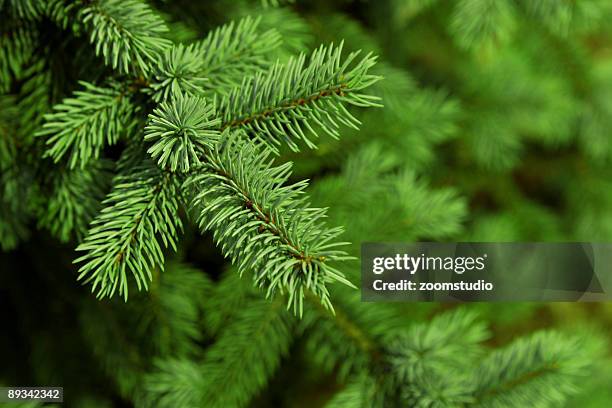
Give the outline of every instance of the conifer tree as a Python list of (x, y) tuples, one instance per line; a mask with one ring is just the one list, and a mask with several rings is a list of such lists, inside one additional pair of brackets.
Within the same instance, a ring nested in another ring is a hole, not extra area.
[[(179, 2), (133, 0), (0, 0), (0, 244), (3, 251), (1, 280), (9, 308), (23, 310), (23, 323), (6, 326), (31, 349), (29, 365), (14, 376), (0, 370), (0, 382), (11, 386), (16, 381), (63, 385), (69, 406), (208, 407), (290, 406), (316, 385), (318, 394), (306, 406), (343, 407), (556, 407), (571, 401), (605, 354), (605, 338), (591, 331), (533, 330), (503, 342), (485, 321), (499, 310), (483, 305), (460, 307), (360, 302), (358, 250), (362, 241), (606, 239), (612, 230), (612, 197), (607, 189), (611, 148), (606, 135), (612, 113), (606, 98), (612, 72), (583, 41), (596, 36), (606, 45), (611, 33), (605, 22), (612, 9), (601, 2), (457, 0), (449, 8), (439, 1), (393, 0), (379, 4), (351, 3), (352, 12), (326, 2), (258, 1)], [(563, 189), (527, 172), (539, 149), (564, 149), (543, 166), (550, 172), (584, 168), (584, 178), (568, 177), (570, 188)], [(514, 308), (514, 321), (528, 318), (536, 306)], [(546, 188), (564, 195), (550, 210)], [(42, 322), (34, 310), (43, 307), (50, 320)], [(34, 275), (22, 277), (19, 265), (27, 265)], [(8, 337), (1, 346), (18, 348)], [(392, 41), (401, 32), (407, 41)]]

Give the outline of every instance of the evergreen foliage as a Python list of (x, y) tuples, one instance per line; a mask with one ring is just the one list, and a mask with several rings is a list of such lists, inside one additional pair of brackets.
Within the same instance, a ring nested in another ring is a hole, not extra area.
[(156, 142), (146, 151), (151, 154), (152, 158), (157, 159), (159, 167), (175, 172), (179, 171), (185, 173), (201, 164), (199, 155), (207, 148), (212, 148), (219, 138), (219, 133), (216, 129), (221, 121), (214, 117), (214, 109), (204, 98), (184, 96), (179, 92), (171, 102), (162, 102), (149, 117), (149, 121), (144, 132), (144, 141)]
[(79, 10), (78, 17), (81, 23), (85, 26), (88, 33), (90, 42), (95, 48), (96, 55), (103, 56), (104, 62), (121, 73), (145, 74), (149, 72), (162, 51), (170, 46), (170, 41), (163, 36), (168, 30), (161, 17), (152, 10), (149, 5), (139, 0), (120, 1), (110, 0), (108, 1), (94, 1)]
[[(0, 349), (14, 350), (0, 371), (0, 384), (64, 385), (68, 406), (206, 407), (291, 406), (301, 398), (308, 407), (548, 407), (585, 405), (581, 388), (605, 400), (604, 386), (588, 391), (595, 369), (612, 382), (612, 374), (596, 363), (609, 360), (607, 336), (586, 328), (561, 329), (552, 307), (537, 305), (445, 305), (360, 302), (358, 257), (362, 241), (473, 240), (609, 240), (612, 235), (609, 131), (612, 125), (610, 45), (612, 8), (602, 1), (416, 0), (365, 2), (100, 0), (0, 0), (0, 297), (0, 310), (18, 310), (23, 320), (4, 319), (13, 337), (1, 337)], [(605, 314), (606, 305), (591, 308)]]
[(332, 308), (326, 283), (336, 280), (351, 285), (331, 263), (347, 259), (346, 254), (337, 248), (341, 245), (336, 239), (342, 230), (338, 228), (326, 228), (321, 221), (325, 216), (325, 209), (310, 208), (304, 200), (303, 191), (307, 186), (305, 182), (286, 184), (290, 174), (290, 163), (274, 167), (270, 167), (269, 152), (258, 149), (242, 138), (227, 132), (222, 135), (223, 140), (207, 153), (208, 163), (186, 182), (188, 186), (195, 186), (196, 192), (192, 205), (199, 212), (198, 223), (202, 230), (213, 230), (215, 239), (223, 252), (229, 255), (241, 274), (252, 270), (255, 284), (266, 289), (268, 296), (272, 296), (278, 291), (288, 294), (288, 305), (301, 315), (303, 310), (303, 299), (308, 292), (318, 297), (327, 308)]
[(287, 143), (292, 150), (299, 150), (296, 141), (302, 141), (313, 149), (316, 145), (305, 135), (304, 128), (317, 136), (310, 122), (333, 137), (339, 137), (338, 128), (340, 123), (356, 129), (359, 121), (346, 109), (342, 103), (363, 107), (376, 106), (376, 98), (359, 92), (380, 78), (368, 74), (368, 70), (374, 65), (375, 59), (369, 55), (351, 67), (351, 63), (357, 57), (357, 53), (351, 53), (345, 61), (341, 60), (342, 44), (338, 46), (321, 47), (313, 52), (307, 64), (304, 54), (281, 65), (277, 63), (266, 72), (244, 80), (240, 87), (235, 88), (218, 104), (223, 129), (243, 128), (252, 133), (260, 140), (275, 148), (283, 142)]
[(118, 87), (102, 88), (82, 81), (83, 91), (76, 91), (73, 98), (64, 99), (62, 103), (54, 106), (54, 112), (45, 115), (45, 122), (42, 129), (37, 135), (45, 138), (48, 148), (46, 154), (57, 162), (65, 155), (69, 155), (68, 164), (71, 168), (79, 166), (83, 168), (90, 159), (97, 159), (103, 146), (115, 144), (124, 132), (129, 132), (131, 127), (130, 121), (134, 108)]
[(108, 185), (108, 181), (112, 175), (110, 162), (102, 159), (93, 162), (83, 169), (70, 169), (66, 168), (60, 169), (56, 174), (50, 175), (53, 179), (50, 183), (50, 188), (47, 208), (39, 214), (39, 225), (46, 228), (63, 242), (68, 242), (73, 236), (79, 241), (87, 231), (89, 222), (96, 216), (100, 208), (100, 202), (104, 198)]
[(248, 16), (236, 22), (231, 22), (213, 30), (202, 40), (195, 44), (202, 67), (199, 72), (202, 77), (207, 79), (207, 91), (221, 94), (236, 86), (240, 85), (244, 76), (254, 72), (258, 72), (266, 68), (271, 62), (265, 57), (269, 52), (279, 46), (281, 42), (281, 37), (275, 29), (271, 29), (261, 32), (259, 28), (259, 19), (253, 19)]
[(86, 252), (74, 261), (82, 264), (79, 270), (79, 279), (92, 283), (92, 291), (97, 290), (97, 296), (112, 296), (116, 291), (127, 300), (128, 292), (128, 276), (133, 276), (138, 288), (147, 288), (152, 276), (152, 269), (164, 266), (163, 249), (170, 247), (176, 250), (178, 235), (182, 228), (182, 224), (179, 215), (180, 186), (172, 176), (164, 173), (151, 161), (145, 161), (130, 170), (128, 174), (116, 176), (112, 190), (103, 202), (103, 207), (98, 216), (91, 222), (89, 231), (76, 250)]

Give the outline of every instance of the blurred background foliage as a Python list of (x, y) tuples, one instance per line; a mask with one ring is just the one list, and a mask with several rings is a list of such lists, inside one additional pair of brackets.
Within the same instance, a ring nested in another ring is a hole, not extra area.
[[(359, 131), (344, 130), (339, 141), (322, 136), (318, 149), (281, 155), (295, 164), (294, 180), (310, 178), (313, 203), (329, 207), (330, 224), (346, 226), (345, 240), (352, 242), (350, 252), (357, 255), (362, 241), (612, 241), (612, 2), (601, 0), (551, 0), (529, 1), (498, 0), (276, 1), (156, 1), (150, 2), (166, 17), (172, 40), (187, 42), (203, 37), (211, 28), (246, 15), (260, 16), (259, 30), (277, 29), (284, 42), (270, 56), (282, 60), (322, 43), (343, 41), (346, 48), (380, 55), (376, 73), (385, 78), (374, 86), (386, 107), (356, 113), (363, 124)], [(159, 288), (130, 302), (97, 301), (75, 282), (72, 245), (56, 243), (47, 232), (37, 231), (10, 253), (0, 254), (0, 312), (4, 335), (0, 336), (3, 376), (16, 384), (57, 384), (82, 389), (75, 406), (129, 406), (126, 396), (140, 377), (133, 374), (149, 364), (143, 356), (183, 347), (182, 337), (206, 346), (217, 329), (252, 293), (235, 277), (207, 237), (201, 238), (190, 229), (179, 258), (203, 270), (226, 285), (214, 292), (209, 283), (178, 264), (160, 276)], [(488, 343), (495, 347), (541, 328), (601, 332), (612, 341), (612, 304), (503, 303), (466, 305), (491, 324), (492, 336)], [(278, 345), (283, 362), (251, 406), (323, 407), (343, 385), (341, 377), (321, 369), (328, 357), (316, 339), (300, 339)], [(456, 305), (421, 304), (363, 305), (354, 290), (334, 287), (332, 299), (355, 315), (372, 313), (373, 308), (403, 310), (402, 320), (377, 323), (391, 327), (425, 320)], [(608, 344), (607, 359), (567, 406), (607, 407), (612, 400), (612, 350)], [(140, 302), (153, 302), (157, 290), (169, 292), (173, 311), (183, 301), (181, 316), (171, 315), (172, 324), (157, 332), (149, 319), (164, 319), (164, 303), (154, 303), (161, 313), (146, 318), (131, 311)], [(62, 96), (75, 87), (70, 78), (88, 78), (87, 69), (64, 62), (49, 88)], [(22, 101), (25, 111), (32, 112), (32, 126), (53, 101), (34, 96)], [(357, 261), (341, 268), (354, 283), (360, 281)], [(301, 330), (288, 316), (273, 315), (289, 330)], [(203, 309), (206, 332), (190, 325)], [(149, 333), (150, 345), (132, 342), (135, 333)], [(207, 295), (180, 300), (186, 289)], [(10, 123), (11, 111), (0, 107), (0, 114)], [(58, 47), (73, 51), (79, 45), (60, 43)], [(198, 354), (198, 350), (180, 349), (180, 355)], [(31, 77), (38, 85), (49, 80), (43, 76)], [(118, 388), (108, 381), (108, 373), (117, 378)]]

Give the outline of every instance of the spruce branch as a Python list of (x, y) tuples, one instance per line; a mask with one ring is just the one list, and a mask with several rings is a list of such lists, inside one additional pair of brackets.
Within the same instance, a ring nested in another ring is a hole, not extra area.
[(149, 87), (153, 93), (152, 97), (154, 101), (158, 102), (168, 100), (173, 93), (183, 92), (195, 95), (200, 95), (204, 94), (204, 87), (207, 81), (202, 74), (202, 69), (204, 62), (201, 54), (194, 45), (186, 46), (180, 44), (168, 49), (160, 59), (156, 66), (154, 73), (154, 79)]
[(344, 243), (333, 242), (341, 232), (341, 228), (327, 228), (322, 222), (325, 215), (325, 209), (309, 208), (304, 200), (303, 192), (308, 184), (304, 181), (284, 186), (290, 175), (291, 163), (272, 168), (268, 152), (259, 149), (236, 133), (232, 134), (226, 131), (223, 136), (224, 140), (206, 153), (207, 161), (186, 182), (187, 188), (196, 191), (191, 205), (198, 213), (198, 225), (204, 230), (212, 230), (216, 241), (226, 255), (230, 257), (241, 273), (252, 270), (256, 285), (266, 288), (268, 298), (279, 292), (288, 294), (288, 306), (301, 316), (303, 311), (303, 299), (307, 291), (314, 293), (327, 308), (332, 309), (326, 284), (334, 280), (351, 285), (331, 263), (351, 258), (336, 248)]
[(283, 357), (287, 354), (292, 341), (295, 321), (279, 301), (270, 302), (260, 299), (250, 300), (231, 320), (215, 342), (207, 351), (202, 362), (196, 365), (184, 359), (180, 360), (172, 358), (158, 361), (156, 371), (147, 376), (145, 385), (159, 407), (181, 407), (198, 406), (214, 408), (237, 407), (245, 407), (260, 390), (264, 388), (278, 367)]
[(28, 225), (30, 218), (30, 205), (36, 189), (29, 170), (24, 164), (25, 158), (21, 153), (25, 150), (19, 132), (19, 111), (16, 99), (11, 95), (0, 95), (0, 249), (5, 250), (14, 249), (22, 239), (26, 238), (29, 232)]
[(311, 307), (307, 308), (303, 318), (300, 323), (300, 331), (307, 331), (306, 348), (313, 361), (326, 371), (335, 373), (339, 379), (343, 381), (351, 375), (366, 372), (372, 362), (379, 362), (384, 353), (377, 341), (376, 336), (373, 332), (372, 327), (381, 322), (384, 317), (363, 307), (361, 303), (355, 300), (353, 291), (344, 299), (339, 296), (345, 290), (334, 290), (334, 316), (327, 312), (318, 300), (311, 296), (307, 297)]
[[(264, 11), (260, 11), (258, 18), (260, 18), (258, 28), (262, 32), (267, 29), (272, 29), (276, 31), (280, 34), (281, 44), (274, 49), (270, 50), (268, 58), (272, 61), (278, 59), (285, 61), (292, 56), (304, 52), (308, 52), (312, 49), (312, 45), (314, 41), (312, 29), (309, 22), (295, 10), (285, 7), (276, 7), (274, 8), (268, 8)], [(254, 11), (249, 7), (244, 7), (239, 14), (249, 14)]]
[(214, 107), (206, 102), (203, 98), (186, 96), (179, 92), (172, 101), (164, 102), (149, 115), (149, 122), (145, 128), (144, 141), (155, 142), (148, 150), (152, 157), (157, 160), (160, 167), (174, 172), (179, 171), (184, 173), (200, 164), (199, 154), (206, 148), (212, 148), (214, 143), (218, 141), (219, 133), (217, 129), (220, 122), (219, 118), (214, 118)]
[[(0, 2), (0, 9), (4, 7), (8, 8), (8, 13), (14, 18), (18, 18), (26, 20), (36, 20), (43, 14), (46, 8), (46, 2), (43, 0), (4, 0)], [(3, 4), (6, 2), (6, 6)]]
[(575, 2), (566, 0), (541, 0), (536, 2), (518, 2), (517, 5), (523, 8), (525, 13), (541, 26), (565, 40), (570, 36), (600, 28), (606, 23), (610, 5), (606, 2), (592, 1)]
[(25, 65), (33, 55), (37, 41), (38, 30), (35, 24), (18, 20), (9, 22), (7, 18), (6, 24), (3, 20), (3, 24), (0, 30), (0, 93), (8, 93), (13, 80), (21, 78), (25, 69)]
[(79, 12), (82, 5), (80, 2), (69, 0), (46, 0), (46, 9), (45, 15), (60, 27), (67, 29), (71, 24), (75, 34), (80, 32), (80, 28), (76, 24), (72, 24), (75, 21), (76, 16)]
[(484, 323), (476, 321), (477, 315), (465, 309), (458, 309), (438, 316), (427, 323), (416, 324), (387, 343), (388, 358), (393, 372), (393, 388), (399, 389), (399, 400), (406, 406), (422, 407), (433, 406), (446, 407), (467, 406), (474, 402), (473, 393), (474, 387), (470, 377), (464, 374), (475, 362), (484, 355), (484, 349), (481, 344), (489, 335)]
[(164, 262), (163, 250), (169, 246), (176, 250), (177, 235), (182, 228), (182, 224), (178, 215), (180, 194), (178, 180), (172, 175), (164, 173), (152, 162), (146, 160), (126, 174), (121, 174), (116, 177), (113, 189), (103, 203), (104, 207), (91, 224), (87, 235), (82, 243), (77, 247), (77, 251), (86, 253), (74, 261), (81, 264), (78, 279), (86, 283), (93, 282), (92, 291), (97, 291), (97, 297), (112, 296), (116, 291), (127, 300), (128, 292), (128, 273), (132, 274), (139, 290), (147, 287), (152, 278), (152, 268), (163, 268)]
[(352, 53), (342, 62), (342, 43), (338, 46), (322, 46), (314, 51), (307, 62), (304, 53), (296, 58), (292, 58), (284, 65), (277, 62), (267, 71), (244, 79), (240, 87), (236, 87), (226, 96), (221, 99), (218, 110), (222, 120), (222, 129), (244, 129), (276, 152), (282, 142), (286, 142), (293, 151), (299, 151), (298, 142), (303, 142), (310, 148), (316, 147), (306, 133), (310, 133), (317, 137), (318, 133), (312, 125), (316, 126), (334, 138), (339, 136), (339, 123), (356, 129), (360, 122), (347, 109), (344, 104), (362, 107), (381, 106), (376, 102), (380, 99), (361, 92), (381, 78), (367, 72), (376, 62), (376, 58), (369, 54), (357, 62), (358, 52)]
[(51, 72), (45, 65), (45, 60), (41, 59), (36, 61), (24, 71), (24, 79), (19, 94), (18, 107), (21, 114), (19, 126), (20, 132), (25, 144), (32, 145), (35, 140), (34, 136), (41, 126), (44, 120), (44, 114), (50, 110), (50, 100), (49, 95), (54, 95), (54, 90), (53, 77)]
[(86, 82), (80, 82), (84, 89), (74, 93), (73, 97), (64, 99), (63, 102), (54, 106), (54, 112), (44, 115), (45, 122), (35, 136), (47, 137), (46, 143), (49, 147), (44, 155), (52, 158), (55, 162), (59, 162), (64, 156), (68, 155), (68, 164), (70, 168), (84, 167), (90, 159), (97, 159), (105, 144), (114, 144), (119, 140), (120, 136), (130, 132), (136, 122), (132, 117), (137, 108), (133, 106), (128, 98), (117, 85), (112, 84), (108, 87), (102, 88)]
[(200, 325), (202, 316), (204, 312), (204, 300), (213, 293), (214, 283), (207, 275), (200, 270), (189, 265), (171, 259), (166, 262), (164, 273), (160, 273), (158, 268), (153, 269), (154, 277), (149, 291), (145, 293), (140, 293), (126, 304), (120, 305), (128, 310), (130, 317), (128, 323), (138, 327), (135, 334), (139, 338), (146, 338), (147, 351), (158, 357), (186, 357), (191, 358), (201, 353), (200, 343), (205, 337)]
[(281, 301), (270, 302), (260, 299), (249, 303), (247, 307), (240, 311), (234, 319), (221, 334), (217, 341), (207, 352), (201, 369), (205, 376), (206, 383), (202, 391), (204, 398), (200, 405), (213, 408), (236, 407), (244, 407), (259, 391), (264, 388), (280, 364), (282, 358), (287, 355), (293, 338), (294, 319), (284, 309)]
[(399, 397), (399, 402), (396, 406), (403, 406), (419, 408), (437, 407), (439, 408), (474, 407), (473, 388), (473, 384), (470, 383), (470, 379), (456, 372), (446, 374), (444, 373), (437, 373), (422, 377), (415, 381), (404, 386)]
[(428, 323), (414, 326), (391, 341), (388, 347), (390, 351), (390, 360), (400, 379), (406, 383), (452, 370), (461, 369), (476, 359), (483, 351), (480, 345), (488, 336), (488, 331), (483, 323), (476, 323), (476, 314), (471, 313), (464, 309), (458, 310), (438, 316)]
[[(82, 307), (81, 323), (86, 340), (90, 342), (94, 352), (103, 369), (116, 384), (122, 396), (131, 400), (139, 407), (160, 406), (156, 401), (146, 401), (149, 394), (144, 392), (143, 381), (144, 373), (152, 370), (152, 359), (167, 359), (171, 357), (190, 359), (201, 354), (202, 333), (200, 323), (203, 301), (213, 288), (213, 284), (203, 272), (173, 260), (168, 260), (164, 273), (157, 276), (148, 292), (143, 292), (131, 297), (129, 302), (125, 303), (117, 299), (100, 302), (87, 298)], [(159, 269), (155, 268), (154, 273), (159, 273)], [(174, 378), (174, 383), (178, 382), (179, 378)], [(98, 317), (91, 320), (92, 314)]]
[(362, 378), (356, 379), (345, 385), (343, 389), (335, 394), (324, 406), (326, 408), (373, 408), (377, 407), (373, 400), (366, 392), (370, 387), (371, 380), (367, 378)]
[(155, 370), (146, 375), (144, 384), (150, 403), (161, 408), (184, 408), (198, 406), (203, 398), (201, 390), (205, 387), (205, 380), (199, 362), (185, 358), (176, 358), (171, 357), (163, 359), (159, 359), (155, 361)]
[(0, 172), (12, 166), (16, 162), (18, 149), (17, 142), (18, 138), (16, 132), (18, 124), (17, 118), (19, 113), (16, 99), (11, 95), (0, 95)]
[(490, 45), (497, 46), (507, 43), (511, 38), (517, 23), (516, 11), (514, 2), (506, 0), (460, 0), (456, 5), (450, 28), (458, 43), (466, 49), (475, 48), (482, 45)]
[(388, 179), (390, 187), (389, 204), (390, 208), (396, 207), (401, 217), (396, 220), (397, 228), (401, 226), (404, 234), (410, 232), (416, 237), (428, 236), (437, 239), (451, 236), (460, 231), (468, 210), (465, 200), (452, 188), (431, 189), (428, 183), (411, 170), (405, 170), (399, 172)]
[[(313, 361), (334, 374), (344, 382), (353, 383), (357, 381), (362, 385), (359, 393), (349, 392), (349, 400), (368, 402), (374, 407), (401, 406), (427, 406), (426, 401), (452, 401), (459, 402), (474, 401), (470, 392), (475, 388), (469, 386), (470, 377), (463, 374), (484, 351), (479, 343), (487, 336), (483, 324), (475, 322), (475, 315), (462, 309), (435, 317), (431, 323), (416, 324), (405, 316), (406, 311), (383, 304), (363, 304), (342, 287), (336, 287), (333, 292), (337, 316), (330, 316), (310, 307), (301, 324), (306, 333), (306, 345), (308, 353)], [(345, 396), (339, 396), (337, 404), (346, 403)], [(450, 403), (441, 407), (465, 406)], [(449, 334), (445, 333), (445, 327), (449, 327)]]
[(371, 379), (374, 390), (363, 398), (367, 401), (374, 401), (375, 396), (379, 403), (371, 406), (393, 406), (387, 399), (392, 398), (397, 399), (402, 388), (401, 383), (392, 362), (395, 351), (391, 348), (393, 340), (406, 333), (408, 328), (414, 325), (415, 314), (407, 313), (407, 309), (388, 303), (364, 303), (346, 286), (336, 286), (331, 289), (334, 301), (335, 315), (326, 312), (312, 296), (308, 297), (310, 304), (300, 322), (299, 333), (305, 332), (305, 349), (313, 363), (331, 373), (343, 383), (350, 383), (364, 375)]
[(239, 274), (234, 266), (224, 271), (214, 288), (214, 292), (204, 300), (205, 304), (205, 313), (202, 325), (205, 331), (212, 337), (218, 337), (220, 333), (228, 322), (232, 320), (239, 311), (245, 308), (247, 303), (253, 299), (261, 299), (261, 293), (249, 280)]
[(106, 64), (124, 74), (137, 74), (148, 73), (159, 56), (172, 43), (163, 36), (168, 30), (161, 17), (152, 10), (145, 2), (138, 0), (93, 0), (80, 11), (80, 18), (88, 29), (90, 42), (95, 46), (96, 55), (102, 55)]
[(86, 232), (89, 222), (96, 216), (100, 207), (100, 203), (104, 197), (111, 174), (111, 163), (105, 160), (98, 160), (89, 163), (85, 169), (59, 169), (51, 175), (51, 189), (49, 193), (47, 205), (39, 211), (39, 226), (47, 228), (62, 242), (66, 242), (74, 237), (79, 241)]
[(202, 65), (199, 75), (207, 78), (206, 88), (208, 92), (225, 93), (235, 86), (240, 85), (245, 74), (260, 70), (269, 65), (265, 55), (280, 45), (281, 39), (277, 31), (273, 29), (261, 33), (257, 31), (260, 19), (254, 19), (250, 17), (242, 18), (238, 23), (231, 22), (210, 32), (205, 39), (195, 44), (196, 53), (200, 56)]
[(601, 353), (601, 344), (597, 337), (589, 339), (582, 336), (567, 336), (556, 332), (544, 331), (516, 341), (505, 348), (494, 352), (480, 364), (476, 371), (476, 389), (474, 395), (477, 406), (492, 407), (526, 406), (553, 407), (562, 405), (568, 396), (576, 392), (578, 384), (587, 376), (595, 358)]

